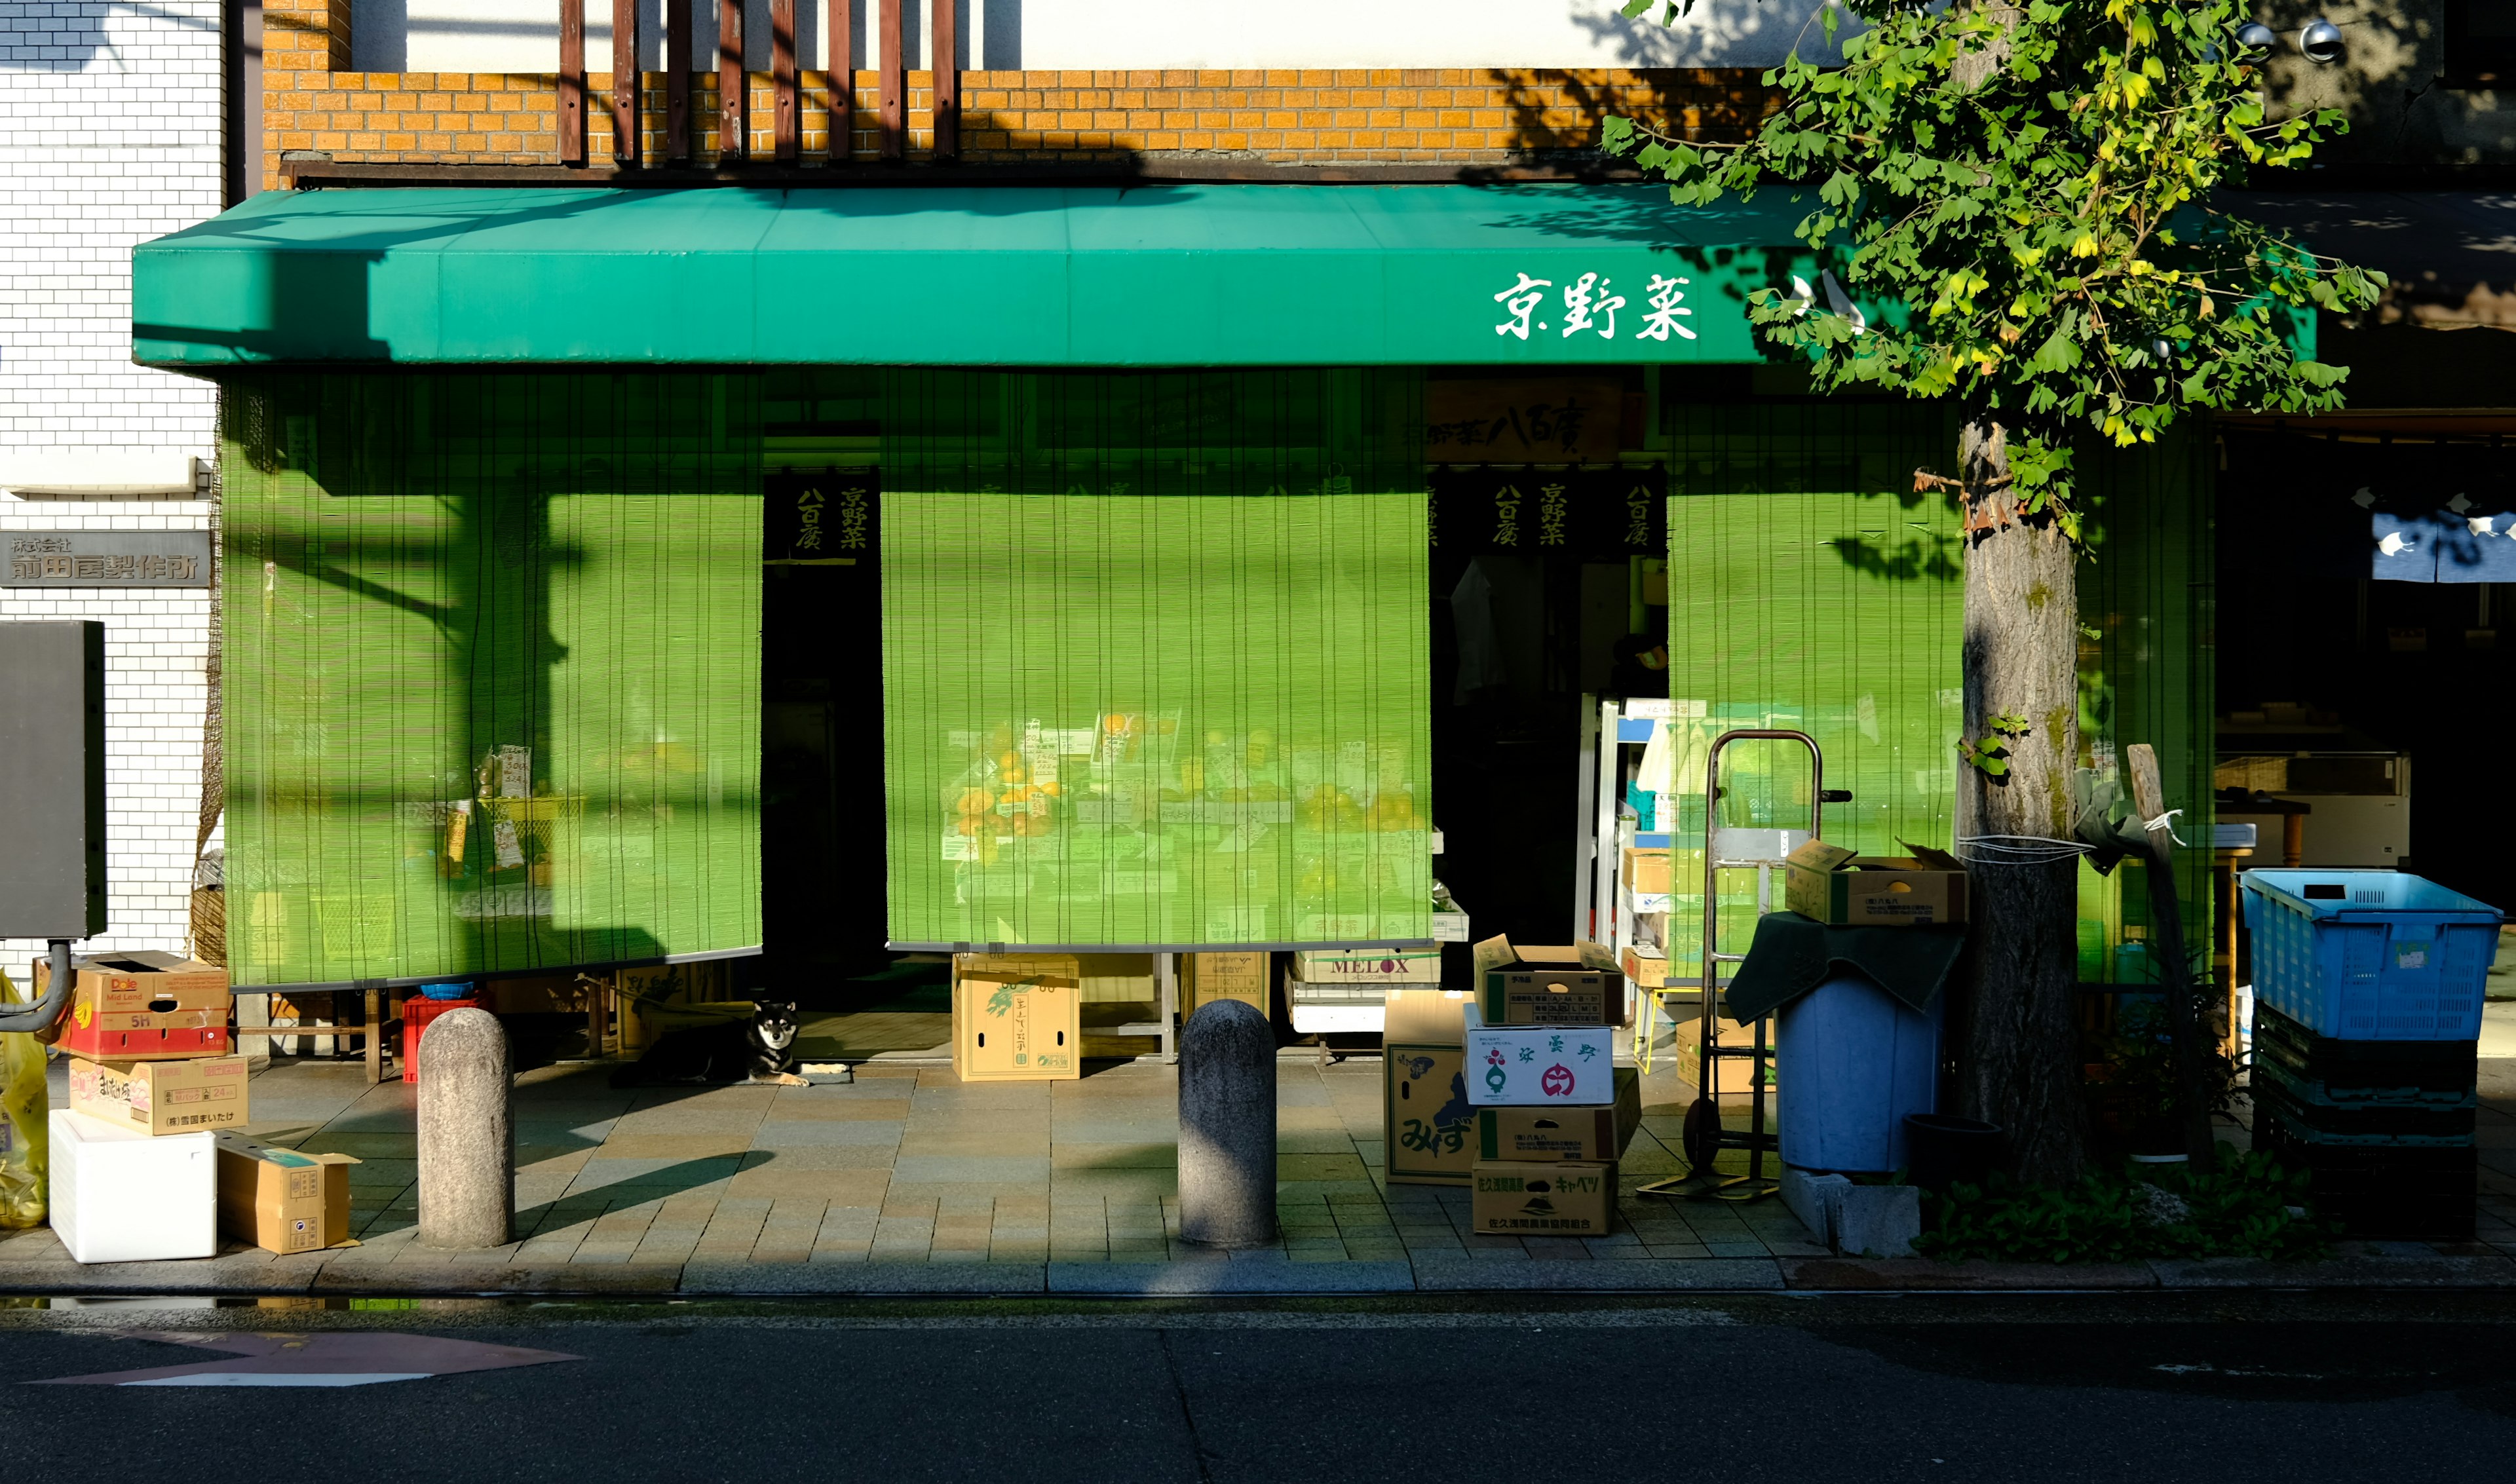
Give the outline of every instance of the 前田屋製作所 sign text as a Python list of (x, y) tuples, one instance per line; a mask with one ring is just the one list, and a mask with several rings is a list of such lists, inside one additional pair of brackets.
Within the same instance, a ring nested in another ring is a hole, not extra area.
[(37, 587), (210, 586), (212, 568), (208, 531), (139, 531), (35, 530), (0, 533), (0, 587)]

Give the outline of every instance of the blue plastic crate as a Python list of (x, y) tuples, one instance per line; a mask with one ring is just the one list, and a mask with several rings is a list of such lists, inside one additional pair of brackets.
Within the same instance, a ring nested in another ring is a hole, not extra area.
[(2486, 976), (2494, 959), (2501, 912), (2485, 904), (2413, 875), (2392, 870), (2260, 869), (2243, 872), (2244, 910), (2252, 940), (2253, 991), (2258, 999), (2321, 1037), (2363, 1040), (2442, 1040), (2478, 1039)]

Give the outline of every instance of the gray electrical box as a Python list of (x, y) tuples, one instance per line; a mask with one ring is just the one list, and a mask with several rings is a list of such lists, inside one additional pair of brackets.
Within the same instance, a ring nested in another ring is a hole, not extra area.
[(106, 929), (106, 874), (105, 736), (105, 630), (101, 621), (0, 622), (0, 937), (76, 939), (97, 936)]

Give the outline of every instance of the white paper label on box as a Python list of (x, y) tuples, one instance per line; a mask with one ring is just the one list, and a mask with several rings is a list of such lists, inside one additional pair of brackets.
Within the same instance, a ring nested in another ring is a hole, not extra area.
[(1608, 1028), (1487, 1027), (1472, 1020), (1466, 1029), (1469, 1101), (1478, 1106), (1528, 1106), (1613, 1103), (1614, 1032)]

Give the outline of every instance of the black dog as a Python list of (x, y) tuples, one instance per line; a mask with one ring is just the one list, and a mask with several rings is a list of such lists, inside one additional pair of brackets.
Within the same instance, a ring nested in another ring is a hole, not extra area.
[(615, 1071), (610, 1085), (624, 1087), (670, 1084), (747, 1081), (760, 1084), (795, 1086), (809, 1085), (808, 1080), (797, 1073), (793, 1045), (800, 1026), (796, 1004), (790, 1000), (755, 999), (756, 1013), (750, 1021), (725, 1023), (674, 1031), (663, 1036), (632, 1065)]

